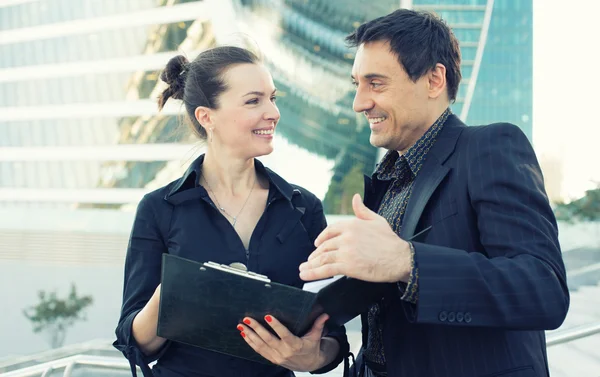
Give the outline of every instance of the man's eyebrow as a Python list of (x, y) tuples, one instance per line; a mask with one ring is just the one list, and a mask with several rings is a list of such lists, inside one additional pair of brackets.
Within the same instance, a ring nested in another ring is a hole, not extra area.
[[(363, 76), (363, 77), (368, 80), (373, 79), (389, 79), (389, 77), (385, 75), (376, 73), (370, 73)], [(354, 81), (356, 81), (356, 79), (354, 75), (351, 75), (351, 79)]]
[[(244, 96), (252, 95), (263, 96), (266, 94), (264, 92), (256, 91), (252, 91), (247, 93)], [(275, 94), (277, 92), (277, 88), (275, 88), (272, 93), (273, 94)]]
[(367, 79), (389, 79), (389, 77), (385, 75), (376, 73), (370, 73), (363, 76)]

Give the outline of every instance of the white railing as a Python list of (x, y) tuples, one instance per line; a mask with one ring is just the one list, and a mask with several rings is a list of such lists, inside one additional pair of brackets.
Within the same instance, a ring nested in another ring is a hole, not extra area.
[[(108, 357), (85, 355), (77, 355), (48, 362), (2, 374), (0, 374), (0, 377), (29, 377), (38, 376), (45, 377), (51, 375), (55, 375), (55, 371), (64, 369), (62, 376), (67, 377), (71, 376), (75, 368), (89, 366), (111, 369), (112, 370), (130, 370), (129, 362), (125, 358), (115, 357)], [(330, 377), (342, 377), (343, 368), (338, 367), (337, 369), (324, 375)], [(296, 373), (296, 377), (306, 377), (311, 376), (309, 373)], [(142, 375), (141, 371), (138, 367), (138, 375)]]
[(547, 347), (553, 346), (566, 343), (580, 339), (595, 335), (600, 334), (600, 322), (588, 324), (557, 332), (547, 335)]
[[(110, 369), (119, 369), (130, 370), (129, 362), (125, 358), (85, 355), (76, 355), (47, 362), (5, 373), (0, 375), (2, 377), (12, 377), (49, 376), (54, 371), (64, 369), (63, 376), (69, 377), (76, 366), (87, 366), (102, 367)], [(141, 370), (137, 373), (141, 376)]]

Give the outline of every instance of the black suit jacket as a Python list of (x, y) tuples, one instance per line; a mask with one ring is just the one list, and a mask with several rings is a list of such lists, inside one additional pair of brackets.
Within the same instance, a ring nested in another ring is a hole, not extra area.
[[(519, 128), (507, 123), (468, 128), (456, 116), (451, 115), (439, 135), (415, 181), (400, 236), (405, 240), (427, 227), (432, 226), (414, 245), (416, 262), (419, 269), (419, 289), (417, 305), (400, 300), (401, 293), (398, 289), (386, 297), (383, 305), (384, 345), (389, 377), (478, 377), (489, 376), (518, 377), (549, 376), (544, 330), (555, 329), (564, 321), (569, 305), (569, 295), (561, 252), (557, 236), (557, 226), (544, 189), (542, 174), (531, 144)], [(386, 182), (366, 179), (365, 204), (376, 211), (387, 188)], [(363, 316), (363, 344), (366, 344), (366, 316)]]

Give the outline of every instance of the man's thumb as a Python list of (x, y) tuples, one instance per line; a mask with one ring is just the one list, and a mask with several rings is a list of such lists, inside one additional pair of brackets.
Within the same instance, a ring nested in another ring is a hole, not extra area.
[(377, 214), (366, 207), (363, 203), (360, 194), (354, 194), (352, 201), (352, 206), (355, 214), (357, 218), (365, 220), (371, 220), (377, 218)]

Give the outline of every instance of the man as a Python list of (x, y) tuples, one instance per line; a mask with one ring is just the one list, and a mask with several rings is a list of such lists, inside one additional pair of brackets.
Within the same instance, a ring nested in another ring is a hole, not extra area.
[(444, 22), (430, 14), (402, 9), (362, 25), (346, 39), (357, 48), (352, 75), (356, 88), (354, 110), (367, 116), (371, 129), (370, 144), (389, 150), (370, 180), (366, 178), (364, 205), (357, 194), (352, 201), (356, 218), (328, 226), (315, 242), (317, 249), (300, 269), (303, 280), (314, 280), (341, 274), (368, 281), (392, 283), (394, 289), (362, 316), (363, 346), (356, 365), (368, 376), (415, 377), (548, 376), (544, 330), (557, 328), (564, 321), (569, 305), (569, 296), (554, 216), (545, 193), (541, 171), (532, 147), (523, 133), (514, 125), (501, 123), (478, 127), (466, 127), (448, 108), (456, 97), (460, 79), (460, 52), (456, 38)]

